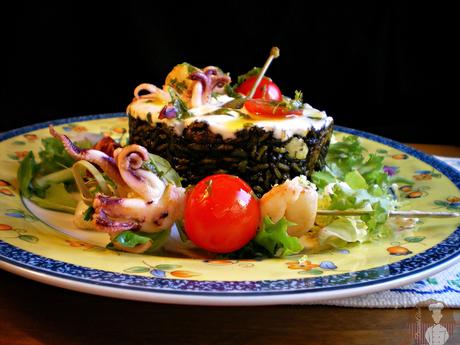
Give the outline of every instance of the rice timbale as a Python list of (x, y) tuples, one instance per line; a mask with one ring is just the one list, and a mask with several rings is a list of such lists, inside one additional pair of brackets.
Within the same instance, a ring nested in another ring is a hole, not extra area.
[(333, 128), (333, 119), (324, 113), (300, 101), (298, 95), (295, 100), (283, 96), (283, 102), (263, 102), (263, 106), (272, 106), (273, 114), (263, 114), (248, 108), (247, 103), (239, 109), (227, 103), (235, 99), (236, 93), (229, 87), (223, 88), (231, 79), (219, 69), (214, 67), (207, 67), (202, 70), (184, 63), (175, 67), (167, 77), (163, 90), (149, 84), (140, 84), (135, 91), (135, 98), (128, 107), (130, 143), (144, 146), (150, 152), (161, 156), (168, 160), (182, 178), (183, 185), (195, 184), (204, 177), (218, 173), (225, 173), (239, 176), (249, 184), (257, 195), (261, 196), (274, 185), (303, 174), (309, 176), (315, 171), (323, 168)]

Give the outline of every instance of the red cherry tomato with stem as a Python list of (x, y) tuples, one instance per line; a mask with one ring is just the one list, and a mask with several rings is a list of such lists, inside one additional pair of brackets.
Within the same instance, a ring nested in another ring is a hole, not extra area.
[[(282, 101), (282, 93), (279, 88), (271, 79), (267, 77), (263, 77), (254, 94), (253, 99), (260, 99), (269, 100)], [(235, 91), (240, 93), (244, 95), (248, 95), (257, 79), (257, 75), (252, 77), (250, 77), (237, 87)]]
[(280, 102), (268, 101), (257, 99), (250, 99), (245, 102), (245, 106), (246, 110), (250, 113), (261, 117), (274, 118), (284, 118), (288, 116), (303, 116), (303, 109), (290, 109)]
[(184, 218), (184, 228), (189, 239), (199, 247), (214, 253), (228, 253), (238, 250), (248, 243), (256, 234), (257, 228), (260, 222), (260, 212), (259, 203), (250, 186), (236, 176), (224, 174), (218, 174), (209, 176), (200, 181), (187, 196)]

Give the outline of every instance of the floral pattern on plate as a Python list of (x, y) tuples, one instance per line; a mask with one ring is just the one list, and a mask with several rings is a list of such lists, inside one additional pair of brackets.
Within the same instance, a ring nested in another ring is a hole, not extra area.
[[(392, 279), (454, 257), (458, 255), (460, 244), (457, 219), (425, 219), (416, 226), (408, 236), (403, 224), (396, 233), (395, 238), (361, 245), (354, 245), (310, 255), (303, 262), (301, 256), (280, 259), (254, 260), (206, 260), (161, 256), (152, 256), (123, 253), (106, 249), (107, 234), (78, 230), (72, 225), (71, 216), (41, 209), (27, 201), (21, 200), (18, 194), (15, 176), (19, 162), (29, 150), (38, 151), (41, 139), (48, 136), (47, 124), (40, 124), (29, 130), (19, 130), (7, 133), (0, 144), (0, 159), (2, 166), (0, 173), (0, 258), (8, 262), (19, 262), (26, 267), (102, 284), (173, 290), (222, 292), (229, 291), (281, 291), (295, 289), (338, 288), (364, 283), (372, 284), (382, 279)], [(460, 179), (458, 174), (440, 162), (397, 143), (361, 132), (336, 127), (337, 140), (346, 135), (359, 135), (368, 151), (384, 156), (387, 174), (399, 174), (414, 183), (399, 187), (407, 209), (435, 210), (441, 207), (450, 210), (458, 209), (460, 200), (458, 186)], [(115, 115), (64, 121), (57, 127), (71, 137), (94, 133), (127, 138), (127, 118)], [(195, 282), (187, 285), (184, 281)]]

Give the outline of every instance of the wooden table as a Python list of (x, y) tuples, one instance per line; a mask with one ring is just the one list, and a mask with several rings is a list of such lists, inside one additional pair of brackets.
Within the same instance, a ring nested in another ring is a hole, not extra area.
[[(136, 302), (106, 298), (65, 290), (31, 281), (0, 270), (0, 345), (79, 344), (237, 344), (303, 344), (414, 344), (408, 325), (415, 322), (415, 309), (360, 309), (320, 306), (213, 307), (183, 306)], [(460, 147), (426, 146), (412, 145), (432, 154), (460, 157)], [(451, 336), (448, 344), (460, 344), (460, 325)], [(453, 317), (460, 322), (460, 310), (453, 310)]]

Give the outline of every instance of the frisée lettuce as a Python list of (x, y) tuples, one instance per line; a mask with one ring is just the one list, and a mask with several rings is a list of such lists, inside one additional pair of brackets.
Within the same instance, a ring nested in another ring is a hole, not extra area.
[(360, 216), (346, 216), (320, 217), (319, 241), (322, 245), (327, 244), (338, 247), (350, 242), (363, 242), (388, 237), (392, 231), (387, 222), (389, 212), (397, 207), (398, 203), (393, 190), (396, 182), (404, 181), (407, 185), (413, 182), (386, 174), (384, 170), (384, 157), (373, 153), (365, 155), (365, 149), (359, 141), (357, 136), (347, 136), (341, 141), (330, 145), (326, 167), (323, 171), (315, 172), (312, 176), (313, 181), (319, 189), (319, 203), (324, 209), (335, 210), (367, 210), (371, 213)]

